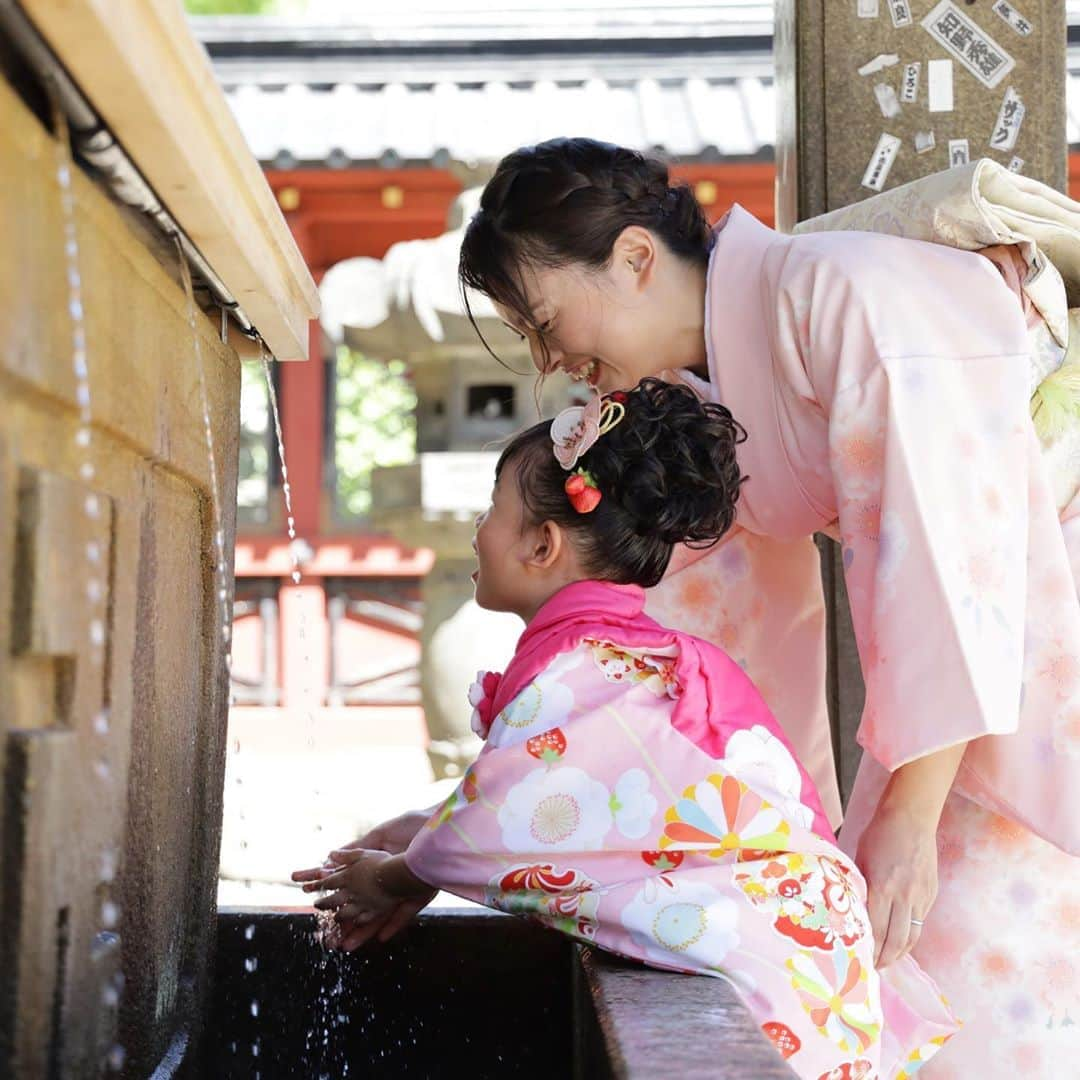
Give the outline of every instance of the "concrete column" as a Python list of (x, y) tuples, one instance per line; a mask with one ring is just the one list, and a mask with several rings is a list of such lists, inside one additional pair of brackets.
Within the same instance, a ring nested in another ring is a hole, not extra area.
[[(797, 222), (948, 167), (959, 156), (989, 157), (1064, 190), (1066, 181), (1065, 53), (1066, 35), (1065, 5), (1059, 0), (965, 0), (849, 0), (843, 3), (820, 0), (777, 0), (775, 50), (778, 93), (778, 228), (789, 229)], [(870, 168), (884, 135), (884, 169)]]

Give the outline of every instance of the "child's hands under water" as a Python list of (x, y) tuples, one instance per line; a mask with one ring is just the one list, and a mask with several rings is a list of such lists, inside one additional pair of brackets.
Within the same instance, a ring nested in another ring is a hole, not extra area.
[(365, 849), (353, 844), (331, 852), (323, 866), (294, 871), (291, 879), (302, 884), (305, 892), (331, 892), (314, 903), (318, 910), (333, 913), (333, 923), (327, 944), (350, 952), (376, 937), (381, 942), (387, 941), (404, 928), (435, 895), (435, 891), (418, 879), (409, 870), (401, 854)]

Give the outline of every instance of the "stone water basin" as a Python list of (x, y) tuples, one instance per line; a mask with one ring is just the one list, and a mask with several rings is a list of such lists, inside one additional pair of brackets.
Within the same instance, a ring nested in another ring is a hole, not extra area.
[(660, 972), (607, 956), (522, 919), (479, 910), (428, 911), (395, 940), (347, 955), (325, 951), (315, 939), (315, 917), (306, 912), (224, 909), (219, 913), (215, 979), (200, 1077), (249, 1080), (425, 1077), (472, 1078), (528, 1077), (583, 1080), (677, 1078), (687, 1080), (789, 1080), (794, 1075), (769, 1044), (731, 988), (720, 980)]

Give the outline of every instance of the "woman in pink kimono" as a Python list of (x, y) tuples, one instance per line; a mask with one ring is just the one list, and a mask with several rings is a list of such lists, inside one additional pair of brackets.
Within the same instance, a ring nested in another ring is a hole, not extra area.
[(648, 604), (661, 620), (721, 645), (754, 679), (819, 788), (832, 822), (839, 818), (824, 700), (824, 619), (813, 532), (838, 538), (867, 695), (858, 739), (865, 751), (841, 840), (869, 881), (869, 911), (883, 965), (911, 952), (942, 987), (965, 1027), (925, 1077), (1065, 1075), (1075, 1070), (1080, 1026), (1080, 694), (1080, 497), (1053, 485), (1029, 415), (1030, 325), (1010, 250), (977, 254), (875, 234), (835, 232), (789, 237), (766, 228), (736, 205), (712, 232), (688, 189), (669, 186), (667, 168), (634, 152), (586, 140), (557, 140), (508, 155), (489, 183), (462, 245), (462, 282), (492, 298), (507, 323), (527, 339), (543, 374), (559, 370), (609, 392), (655, 374), (690, 385), (705, 400), (723, 402), (748, 432), (738, 456), (745, 475), (736, 527), (710, 552), (681, 550)]
[(507, 912), (525, 914), (576, 938), (660, 968), (724, 978), (733, 985), (795, 1074), (808, 1080), (909, 1077), (957, 1028), (931, 981), (908, 956), (881, 975), (875, 970), (864, 884), (852, 861), (839, 850), (813, 784), (750, 680), (728, 656), (702, 640), (663, 627), (644, 614), (645, 588), (661, 581), (676, 543), (711, 544), (731, 527), (741, 481), (734, 448), (742, 433), (726, 409), (670, 383), (647, 378), (637, 388), (572, 409), (519, 435), (501, 455), (491, 509), (478, 521), (476, 595), (480, 606), (519, 614), (527, 625), (505, 674), (480, 673), (472, 694), (474, 726), (486, 745), (458, 788), (397, 855), (354, 847), (331, 853), (329, 865), (295, 873), (306, 889), (328, 892), (315, 906), (334, 911), (347, 948), (384, 926), (402, 904), (426, 903), (436, 886)]

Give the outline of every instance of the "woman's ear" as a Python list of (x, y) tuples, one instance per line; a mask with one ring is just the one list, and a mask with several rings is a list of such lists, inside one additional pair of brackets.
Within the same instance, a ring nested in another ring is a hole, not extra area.
[(634, 225), (625, 227), (616, 239), (613, 247), (612, 270), (618, 278), (633, 287), (639, 287), (649, 282), (656, 263), (656, 241), (648, 229)]

